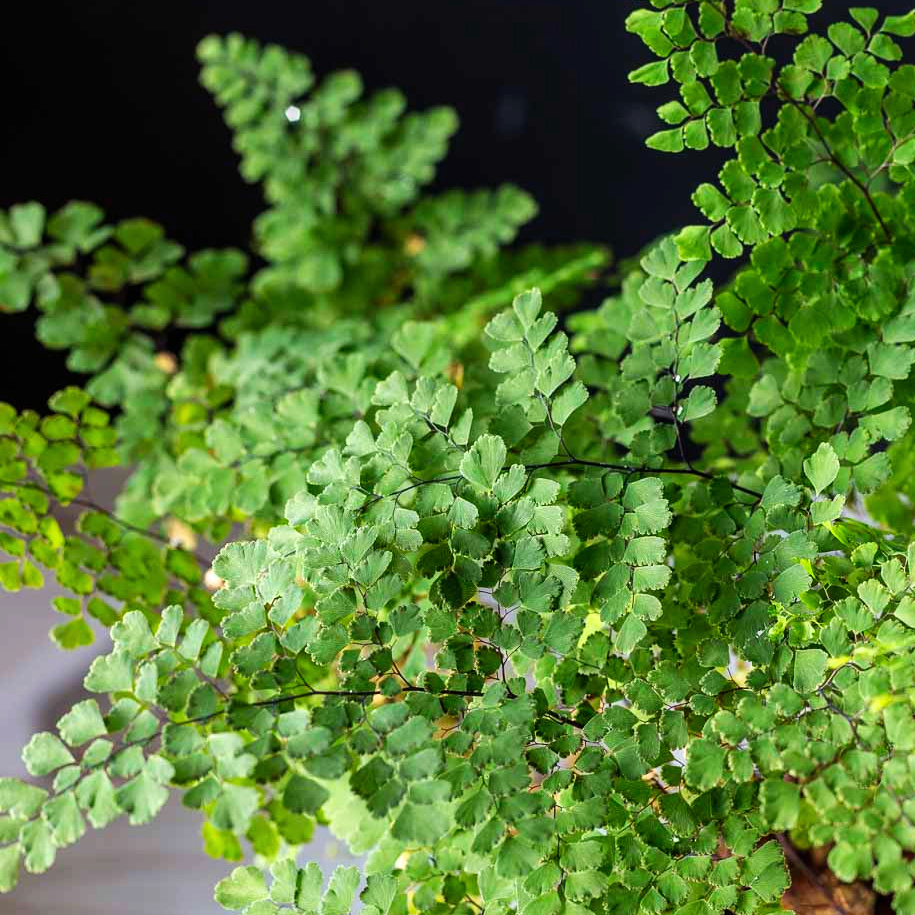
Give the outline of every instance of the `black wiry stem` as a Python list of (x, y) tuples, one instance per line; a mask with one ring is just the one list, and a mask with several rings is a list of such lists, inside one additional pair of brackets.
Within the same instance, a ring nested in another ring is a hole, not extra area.
[[(577, 458), (525, 465), (525, 470), (531, 472), (544, 469), (581, 466), (614, 471), (629, 475), (680, 475), (693, 476), (710, 481), (724, 477), (691, 467), (675, 468), (655, 468), (644, 466), (634, 466), (596, 461)], [(362, 506), (362, 511), (385, 498), (395, 498), (408, 492), (426, 485), (438, 483), (451, 483), (462, 479), (461, 473), (449, 475), (416, 482), (384, 495), (375, 495)], [(758, 501), (762, 496), (761, 492), (740, 485), (728, 480), (734, 490), (753, 497)]]
[(832, 150), (825, 136), (817, 123), (816, 118), (802, 103), (781, 92), (780, 97), (794, 107), (807, 120), (833, 164), (858, 188), (865, 198), (883, 232), (888, 243), (892, 243), (892, 235), (868, 188), (841, 160)]

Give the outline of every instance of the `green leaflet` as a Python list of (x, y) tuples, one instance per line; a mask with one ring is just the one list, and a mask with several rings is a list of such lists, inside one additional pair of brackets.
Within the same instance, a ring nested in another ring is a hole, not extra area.
[(75, 760), (73, 756), (56, 736), (46, 731), (35, 735), (24, 749), (22, 754), (24, 763), (30, 774), (35, 775), (45, 775)]
[(254, 867), (241, 867), (235, 869), (230, 876), (224, 879), (216, 886), (215, 899), (222, 907), (231, 910), (237, 910), (244, 909), (250, 904), (267, 898), (268, 894), (264, 878), (260, 870)]
[[(360, 880), (358, 869), (350, 867), (337, 867), (332, 873), (326, 890), (322, 893), (323, 876), (318, 866), (311, 862), (305, 868), (298, 868), (292, 859), (280, 859), (271, 866), (272, 883), (268, 889), (264, 873), (252, 866), (235, 868), (230, 875), (217, 884), (214, 898), (225, 909), (256, 915), (261, 912), (277, 912), (276, 905), (288, 905), (282, 910), (309, 915), (346, 915), (350, 912)], [(386, 915), (393, 900), (394, 887), (382, 877), (370, 876), (360, 896), (367, 905), (362, 909), (373, 915)]]
[(804, 464), (804, 471), (818, 495), (835, 480), (840, 468), (840, 463), (832, 447), (827, 443), (823, 443), (811, 457)]
[(478, 488), (486, 490), (492, 489), (504, 465), (506, 454), (505, 445), (499, 437), (487, 435), (482, 437), (475, 442), (473, 446), (462, 459), (460, 467), (462, 476)]
[(95, 700), (90, 699), (77, 704), (58, 722), (57, 726), (65, 741), (71, 746), (79, 746), (96, 737), (104, 735), (107, 730), (106, 726)]
[(793, 685), (800, 693), (808, 693), (813, 691), (822, 681), (824, 677), (828, 660), (826, 653), (820, 649), (806, 649), (795, 653)]

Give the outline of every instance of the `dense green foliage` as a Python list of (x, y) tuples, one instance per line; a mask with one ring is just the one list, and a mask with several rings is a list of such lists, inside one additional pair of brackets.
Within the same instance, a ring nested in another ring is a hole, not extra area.
[[(113, 647), (91, 663), (84, 685), (92, 694), (22, 751), (32, 781), (0, 779), (0, 888), (52, 865), (57, 850), (121, 815), (144, 824), (164, 805), (171, 785), (202, 815), (205, 850), (240, 865), (215, 890), (227, 910), (346, 915), (361, 884), (357, 870), (340, 868), (329, 878), (295, 860), (321, 822), (367, 856), (362, 912), (708, 915), (776, 912), (790, 879), (782, 850), (823, 848), (839, 881), (867, 881), (901, 913), (915, 912), (915, 432), (910, 430), (915, 356), (915, 73), (897, 40), (915, 34), (915, 13), (888, 18), (854, 7), (848, 21), (821, 21), (822, 0), (651, 0), (626, 21), (658, 59), (631, 74), (636, 82), (679, 87), (658, 113), (668, 126), (648, 140), (654, 150), (732, 148), (735, 156), (693, 196), (705, 220), (653, 245), (596, 311), (575, 308), (607, 259), (598, 247), (505, 249), (534, 206), (518, 189), (421, 196), (456, 124), (446, 109), (408, 115), (396, 91), (363, 99), (355, 74), (335, 74), (316, 86), (306, 59), (233, 36), (202, 43), (203, 81), (224, 108), (246, 180), (262, 182), (269, 207), (253, 227), (254, 262), (237, 250), (185, 253), (144, 219), (107, 226), (97, 208), (77, 202), (49, 218), (37, 203), (0, 215), (0, 299), (7, 310), (37, 309), (37, 336), (90, 380), (52, 397), (47, 416), (0, 408), (1, 585), (41, 587), (44, 567), (72, 595), (53, 602), (70, 619), (51, 631), (64, 649), (87, 645), (101, 623)], [(89, 470), (120, 464), (133, 470), (114, 512), (81, 496)], [(717, 287), (702, 275), (714, 257), (739, 258), (733, 278)], [(72, 534), (62, 531), (53, 509), (72, 503), (84, 509)], [(163, 339), (183, 340), (179, 357), (161, 349)]]

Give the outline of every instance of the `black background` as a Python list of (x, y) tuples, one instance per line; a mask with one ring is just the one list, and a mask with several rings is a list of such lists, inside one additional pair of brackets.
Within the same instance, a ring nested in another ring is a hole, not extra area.
[[(35, 198), (53, 209), (74, 198), (98, 202), (113, 220), (141, 214), (162, 223), (169, 235), (190, 248), (246, 244), (252, 219), (260, 209), (259, 189), (242, 183), (222, 116), (198, 81), (195, 46), (206, 33), (237, 31), (308, 54), (318, 75), (343, 67), (359, 70), (369, 90), (396, 85), (415, 108), (447, 103), (457, 109), (462, 124), (436, 180), (437, 188), (491, 186), (510, 180), (534, 194), (541, 214), (523, 231), (523, 240), (550, 242), (588, 240), (608, 243), (620, 257), (632, 254), (656, 235), (696, 219), (689, 195), (697, 183), (712, 174), (718, 151), (667, 156), (644, 149), (643, 139), (660, 126), (653, 109), (671, 97), (671, 86), (653, 89), (627, 84), (626, 73), (650, 59), (650, 53), (622, 26), (631, 0), (218, 0), (161, 0), (155, 4), (106, 0), (48, 3), (7, 0), (16, 10), (5, 11), (0, 59), (1, 207)], [(67, 380), (62, 353), (45, 354), (31, 338), (31, 317), (17, 316), (0, 322), (0, 358), (4, 362), (1, 399), (36, 407)], [(904, 12), (904, 0), (881, 0), (885, 12)]]

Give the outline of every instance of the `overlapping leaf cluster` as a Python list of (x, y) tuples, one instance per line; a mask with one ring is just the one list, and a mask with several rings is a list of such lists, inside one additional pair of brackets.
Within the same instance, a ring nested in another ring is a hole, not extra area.
[[(534, 210), (531, 200), (518, 189), (420, 198), (457, 122), (448, 110), (405, 115), (402, 96), (390, 91), (362, 104), (359, 78), (350, 72), (331, 77), (313, 95), (307, 59), (232, 36), (202, 43), (203, 81), (225, 107), (248, 180), (262, 180), (271, 209), (258, 221), (312, 226), (304, 236), (273, 243), (294, 253), (276, 253), (269, 243), (255, 243), (266, 268), (251, 274), (247, 256), (238, 250), (202, 251), (189, 256), (155, 224), (138, 218), (107, 225), (100, 209), (75, 202), (49, 217), (39, 203), (14, 206), (0, 218), (0, 306), (9, 311), (35, 310), (38, 339), (48, 346), (67, 350), (69, 368), (92, 375), (85, 387), (97, 405), (118, 412), (112, 428), (88, 433), (106, 437), (106, 463), (127, 462), (134, 470), (118, 501), (118, 520), (131, 530), (191, 551), (200, 536), (218, 544), (238, 522), (261, 534), (280, 519), (286, 500), (303, 486), (309, 462), (348, 434), (353, 417), (366, 409), (374, 383), (402, 359), (400, 342), (415, 331), (408, 320), (434, 305), (439, 312), (476, 302), (446, 330), (421, 329), (422, 340), (472, 340), (482, 319), (533, 278), (571, 303), (607, 259), (597, 246), (499, 251)], [(347, 272), (347, 281), (315, 286), (312, 276), (329, 250)], [(62, 640), (72, 647), (90, 640), (83, 622)], [(377, 196), (383, 187), (395, 196), (385, 202)], [(107, 561), (95, 556), (98, 573)]]
[[(659, 115), (673, 127), (654, 136), (648, 145), (670, 151), (716, 145), (736, 153), (719, 172), (719, 184), (703, 183), (692, 197), (709, 223), (684, 229), (676, 238), (682, 256), (707, 260), (712, 249), (727, 257), (739, 257), (748, 246), (751, 260), (715, 300), (725, 323), (737, 336), (725, 343), (734, 373), (755, 383), (731, 399), (736, 413), (726, 429), (740, 452), (756, 453), (752, 426), (761, 419), (768, 451), (796, 478), (804, 456), (833, 432), (846, 433), (833, 447), (851, 465), (855, 486), (862, 492), (880, 491), (891, 470), (884, 443), (903, 454), (910, 453), (909, 377), (915, 356), (910, 329), (913, 167), (915, 149), (915, 66), (905, 62), (899, 39), (915, 35), (915, 13), (881, 18), (873, 8), (851, 8), (848, 22), (809, 19), (824, 5), (818, 0), (719, 3), (656, 2), (631, 14), (626, 24), (662, 59), (631, 74), (633, 80), (656, 86), (674, 79), (681, 97), (660, 107)], [(876, 517), (910, 529), (912, 512), (897, 497), (908, 492), (901, 474), (869, 504)]]
[[(412, 298), (439, 311), (464, 303), (470, 291), (459, 276), (467, 270), (480, 270), (535, 212), (533, 200), (515, 187), (420, 196), (423, 188), (431, 182), (457, 125), (456, 115), (449, 107), (408, 114), (404, 95), (390, 88), (365, 97), (362, 81), (354, 71), (338, 71), (317, 82), (306, 57), (234, 35), (209, 38), (199, 46), (203, 82), (225, 111), (245, 180), (261, 182), (270, 207), (253, 226), (257, 251), (270, 263), (255, 279), (255, 289), (273, 290), (274, 298), (290, 286), (306, 291), (319, 306), (331, 302), (335, 312), (381, 307)], [(274, 307), (299, 309), (303, 303), (289, 300)]]
[[(819, 0), (655, 0), (627, 22), (661, 60), (635, 72), (641, 83), (679, 82), (682, 99), (660, 109), (673, 128), (650, 141), (654, 148), (735, 147), (737, 157), (695, 199), (710, 222), (653, 245), (600, 308), (561, 318), (542, 301), (564, 308), (602, 256), (593, 250), (496, 254), (527, 208), (515, 191), (420, 198), (454, 126), (446, 111), (407, 116), (396, 92), (363, 99), (357, 78), (339, 73), (315, 87), (306, 59), (234, 37), (203, 43), (204, 81), (227, 111), (246, 179), (263, 181), (269, 206), (254, 231), (265, 266), (251, 277), (234, 253), (187, 260), (159, 235), (133, 250), (133, 229), (100, 230), (82, 206), (50, 221), (44, 242), (34, 206), (10, 211), (3, 293), (24, 308), (34, 296), (103, 404), (123, 407), (115, 426), (76, 388), (52, 399), (52, 416), (2, 415), (3, 583), (39, 584), (37, 561), (80, 596), (58, 607), (109, 624), (113, 648), (90, 665), (86, 699), (23, 750), (31, 781), (0, 779), (0, 888), (50, 866), (58, 850), (121, 815), (142, 824), (175, 792), (202, 815), (206, 852), (241, 864), (215, 889), (220, 905), (250, 915), (349, 913), (362, 881), (356, 869), (300, 867), (301, 849), (325, 823), (366, 858), (363, 910), (372, 914), (714, 915), (776, 912), (792, 877), (785, 860), (817, 847), (840, 882), (867, 881), (901, 913), (915, 912), (915, 555), (910, 504), (913, 227), (910, 210), (914, 90), (896, 38), (915, 31), (915, 15), (884, 19), (861, 7), (817, 36)], [(79, 503), (86, 470), (114, 460), (136, 465), (115, 513), (93, 506), (68, 537), (51, 517), (53, 504)], [(190, 328), (179, 359), (154, 350), (147, 329)], [(703, 276), (713, 252), (749, 258), (723, 286)], [(113, 316), (118, 336), (98, 343), (89, 301)], [(103, 304), (113, 274), (127, 291), (119, 304)], [(224, 544), (210, 566), (195, 540)], [(67, 271), (91, 254), (85, 281)], [(82, 616), (62, 644), (81, 644)]]
[[(49, 403), (52, 412), (42, 418), (31, 410), (19, 413), (8, 404), (0, 404), (0, 491), (5, 496), (0, 503), (0, 544), (8, 559), (0, 564), (0, 583), (7, 592), (45, 586), (44, 569), (52, 572), (58, 584), (70, 593), (53, 598), (54, 609), (72, 619), (53, 627), (50, 635), (62, 648), (71, 649), (91, 644), (95, 638), (89, 618), (110, 627), (127, 608), (143, 609), (154, 617), (165, 603), (187, 600), (205, 615), (210, 607), (209, 593), (202, 587), (202, 559), (175, 542), (120, 521), (86, 495), (89, 473), (120, 463), (116, 448), (117, 434), (110, 424), (109, 414), (95, 406), (86, 392), (73, 386), (52, 396)], [(53, 510), (58, 506), (72, 506), (81, 509), (72, 530), (63, 526)]]

